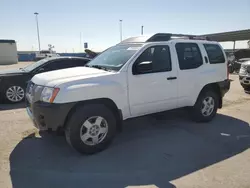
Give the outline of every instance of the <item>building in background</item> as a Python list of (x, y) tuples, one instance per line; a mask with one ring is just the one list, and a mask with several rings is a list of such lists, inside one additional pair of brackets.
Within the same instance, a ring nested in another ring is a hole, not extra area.
[(15, 64), (18, 62), (17, 48), (15, 40), (6, 40), (0, 39), (0, 65)]

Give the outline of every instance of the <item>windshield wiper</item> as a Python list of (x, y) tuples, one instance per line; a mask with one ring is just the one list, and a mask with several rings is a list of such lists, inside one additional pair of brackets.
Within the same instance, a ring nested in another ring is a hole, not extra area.
[(106, 67), (99, 65), (84, 65), (87, 67), (95, 68), (107, 71), (111, 71), (113, 70), (109, 69)]

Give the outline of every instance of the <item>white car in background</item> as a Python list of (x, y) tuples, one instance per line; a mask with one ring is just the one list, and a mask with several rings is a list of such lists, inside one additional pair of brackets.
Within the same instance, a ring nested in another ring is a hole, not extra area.
[(239, 73), (239, 79), (242, 86), (246, 92), (250, 92), (250, 60), (248, 61), (247, 61), (241, 64), (240, 72)]

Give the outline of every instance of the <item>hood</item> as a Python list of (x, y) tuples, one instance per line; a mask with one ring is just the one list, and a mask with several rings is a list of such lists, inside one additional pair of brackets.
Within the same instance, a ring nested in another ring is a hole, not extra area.
[(53, 87), (64, 82), (72, 81), (73, 80), (90, 78), (100, 76), (111, 74), (115, 74), (114, 73), (94, 68), (86, 67), (74, 67), (76, 68), (71, 68), (58, 70), (44, 73), (39, 74), (35, 75), (32, 79), (32, 82), (38, 85), (47, 86)]
[(241, 62), (242, 63), (250, 60), (250, 58), (240, 58), (242, 59), (238, 59), (237, 62)]
[(250, 60), (248, 61), (247, 61), (241, 64), (243, 64), (249, 66), (250, 66)]
[(12, 69), (8, 70), (9, 69), (5, 70), (0, 70), (0, 76), (5, 76), (14, 75), (18, 75), (26, 73), (23, 69)]
[(235, 53), (234, 51), (234, 55), (236, 60), (244, 58), (250, 58), (250, 49), (242, 49), (241, 50), (237, 50)]

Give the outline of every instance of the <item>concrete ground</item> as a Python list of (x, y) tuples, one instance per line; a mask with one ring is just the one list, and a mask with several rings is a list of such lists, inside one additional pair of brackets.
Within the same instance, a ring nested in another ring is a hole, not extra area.
[[(68, 146), (63, 136), (44, 134), (39, 135), (38, 131), (34, 128), (25, 111), (23, 104), (13, 105), (0, 105), (0, 188), (11, 187), (18, 188), (37, 187), (68, 187), (97, 188), (101, 187), (114, 188), (132, 187), (171, 188), (177, 187), (186, 188), (198, 188), (202, 187), (211, 188), (219, 187), (230, 188), (250, 188), (250, 95), (244, 93), (238, 81), (237, 75), (231, 75), (231, 89), (224, 99), (224, 108), (219, 111), (217, 116), (212, 122), (204, 124), (198, 124), (191, 121), (184, 110), (178, 110), (150, 116), (129, 120), (124, 123), (124, 131), (118, 134), (114, 142), (106, 151), (90, 156), (80, 155)], [(25, 65), (22, 63), (17, 66)]]

